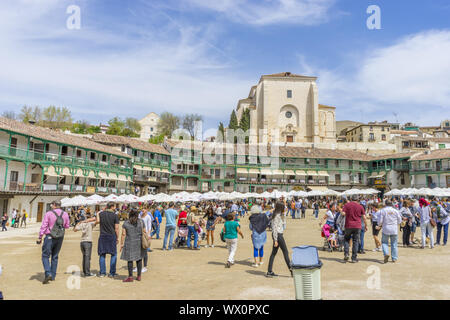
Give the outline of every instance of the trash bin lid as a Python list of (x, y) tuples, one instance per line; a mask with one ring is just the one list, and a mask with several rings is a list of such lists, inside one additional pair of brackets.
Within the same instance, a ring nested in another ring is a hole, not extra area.
[(292, 248), (293, 251), (291, 264), (293, 268), (303, 268), (308, 269), (319, 268), (322, 266), (322, 262), (319, 259), (317, 248), (314, 246), (299, 246)]

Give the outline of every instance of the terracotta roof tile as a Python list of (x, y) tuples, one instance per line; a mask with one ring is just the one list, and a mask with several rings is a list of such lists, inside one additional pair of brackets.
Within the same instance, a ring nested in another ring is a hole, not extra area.
[(71, 146), (75, 146), (115, 155), (129, 158), (131, 157), (110, 147), (103, 145), (82, 137), (75, 135), (66, 134), (62, 132), (34, 125), (25, 124), (25, 123), (1, 117), (0, 118), (0, 128), (6, 130), (26, 135), (47, 141), (51, 141)]
[(447, 159), (450, 159), (450, 149), (441, 149), (437, 150), (434, 150), (428, 153), (421, 153), (411, 158), (410, 161), (427, 160)]
[(163, 147), (161, 145), (153, 144), (134, 138), (119, 136), (115, 135), (99, 134), (94, 134), (92, 138), (93, 141), (100, 143), (112, 145), (125, 145), (131, 147), (131, 148), (149, 152), (167, 155), (169, 155), (168, 151)]

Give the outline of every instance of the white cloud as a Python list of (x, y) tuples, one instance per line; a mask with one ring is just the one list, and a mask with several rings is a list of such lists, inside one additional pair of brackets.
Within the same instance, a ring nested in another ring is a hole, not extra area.
[(382, 102), (410, 104), (421, 104), (450, 107), (450, 29), (441, 31), (429, 31), (417, 34), (404, 38), (394, 45), (376, 50), (365, 60), (362, 68), (356, 79), (364, 89), (362, 91), (372, 99)]
[(259, 25), (284, 24), (311, 25), (316, 25), (327, 21), (330, 7), (331, 8), (336, 0), (260, 0), (256, 1), (248, 0), (223, 0), (219, 1), (203, 0), (183, 0), (186, 5), (214, 11), (223, 14), (229, 19), (235, 22), (244, 24)]
[(359, 58), (353, 60), (353, 64), (346, 69), (329, 70), (309, 65), (305, 61), (303, 57), (299, 57), (300, 65), (305, 72), (318, 76), (319, 90), (319, 99), (323, 103), (337, 106), (337, 119), (345, 118), (365, 121), (379, 119), (395, 120), (394, 112), (398, 114), (399, 121), (403, 122), (410, 121), (428, 125), (437, 124), (443, 118), (450, 117), (450, 30), (432, 30), (408, 36), (399, 40), (394, 45), (375, 49), (365, 54), (359, 54)]
[(37, 11), (33, 1), (22, 0), (20, 4), (11, 1), (7, 3), (7, 10), (14, 15), (14, 19), (0, 20), (0, 36), (2, 48), (0, 52), (0, 107), (4, 110), (19, 108), (24, 104), (47, 106), (51, 104), (69, 106), (76, 115), (89, 121), (92, 118), (106, 120), (116, 115), (141, 117), (151, 111), (159, 112), (168, 111), (180, 114), (195, 112), (213, 119), (227, 119), (231, 110), (241, 96), (246, 94), (252, 82), (230, 71), (230, 59), (214, 45), (215, 29), (207, 26), (199, 27), (165, 19), (162, 27), (147, 22), (156, 16), (144, 14), (146, 26), (138, 29), (133, 23), (117, 22), (117, 28), (109, 28), (99, 12), (96, 27), (83, 20), (83, 13), (93, 9), (87, 5), (81, 10), (82, 22), (80, 30), (66, 30), (65, 20), (68, 16), (64, 9), (73, 1), (47, 1)]

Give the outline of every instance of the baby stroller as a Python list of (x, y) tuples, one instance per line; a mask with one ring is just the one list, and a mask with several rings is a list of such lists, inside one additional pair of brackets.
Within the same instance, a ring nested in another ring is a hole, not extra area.
[(332, 252), (334, 248), (332, 247), (330, 242), (328, 239), (330, 235), (330, 225), (326, 224), (322, 227), (321, 231), (321, 235), (324, 239), (324, 241), (322, 249), (324, 251)]
[(186, 245), (187, 243), (187, 238), (189, 230), (187, 226), (188, 225), (180, 225), (178, 229), (178, 233), (177, 237), (175, 241), (175, 247), (178, 248), (179, 248)]

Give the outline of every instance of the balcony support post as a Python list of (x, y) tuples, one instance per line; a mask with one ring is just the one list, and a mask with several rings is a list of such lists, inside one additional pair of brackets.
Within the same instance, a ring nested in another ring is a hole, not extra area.
[(12, 134), (10, 133), (9, 132), (9, 136), (8, 151), (8, 155), (10, 155), (11, 145)]
[(43, 150), (44, 148), (43, 153), (43, 159), (41, 160), (45, 161), (46, 157), (46, 144), (47, 146), (46, 141), (42, 140), (42, 141), (44, 145), (44, 146)]
[(29, 151), (30, 147), (30, 136), (28, 136), (27, 141), (27, 147), (26, 156), (26, 160), (28, 160)]
[(40, 189), (41, 193), (43, 191), (44, 175), (44, 167), (42, 166), (41, 181), (40, 185)]
[(27, 172), (29, 164), (29, 162), (25, 162), (24, 180), (23, 181), (23, 190), (21, 190), (25, 192), (26, 190), (26, 184)]
[(61, 162), (61, 156), (62, 150), (62, 146), (58, 144), (58, 162)]
[(6, 165), (5, 173), (4, 186), (4, 190), (6, 190), (7, 180), (8, 175), (8, 171), (9, 161), (10, 161), (9, 159), (5, 159)]

